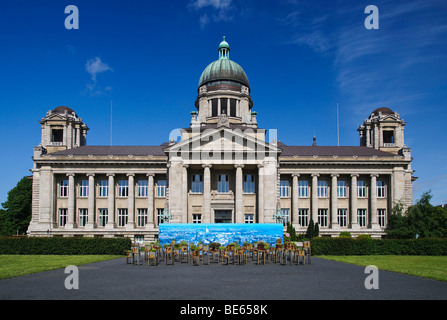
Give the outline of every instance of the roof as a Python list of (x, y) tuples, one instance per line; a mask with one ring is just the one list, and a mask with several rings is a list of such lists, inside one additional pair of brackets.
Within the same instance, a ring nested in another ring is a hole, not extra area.
[(199, 87), (205, 84), (213, 81), (224, 80), (228, 80), (237, 82), (249, 87), (249, 81), (247, 76), (245, 72), (241, 66), (235, 62), (231, 60), (227, 59), (219, 59), (209, 64), (204, 70), (199, 80)]
[(372, 112), (373, 114), (378, 115), (380, 111), (383, 114), (394, 114), (394, 113), (390, 108), (384, 107), (380, 107), (382, 108), (378, 108)]
[(283, 150), (280, 156), (345, 156), (350, 157), (354, 156), (363, 157), (370, 157), (374, 156), (379, 157), (394, 157), (395, 155), (391, 153), (364, 146), (288, 146), (281, 142), (278, 142), (278, 147)]
[[(288, 146), (281, 142), (278, 142), (277, 147), (283, 150), (282, 151), (281, 156), (301, 156), (305, 157), (320, 156), (324, 157), (341, 156), (345, 156), (350, 157), (354, 156), (363, 157), (393, 157), (394, 159), (395, 154), (378, 150), (373, 148), (361, 146)], [(135, 156), (166, 156), (164, 149), (170, 145), (166, 142), (158, 146), (83, 146), (56, 152), (49, 154), (52, 156), (67, 156), (71, 155), (76, 156), (111, 156), (126, 156), (130, 155)]]
[(66, 156), (70, 155), (77, 156), (86, 156), (90, 155), (97, 156), (107, 156), (111, 155), (116, 156), (126, 156), (130, 155), (135, 156), (166, 156), (163, 150), (167, 145), (167, 143), (157, 146), (82, 146), (52, 153), (51, 152), (51, 156)]
[(249, 83), (248, 78), (245, 72), (241, 66), (235, 62), (229, 59), (229, 52), (230, 48), (228, 42), (226, 42), (224, 36), (224, 40), (220, 43), (219, 48), (219, 59), (210, 63), (203, 71), (200, 78), (198, 87), (200, 87), (211, 82), (221, 81), (222, 80), (233, 81), (249, 87)]
[(52, 110), (52, 112), (57, 113), (61, 113), (61, 114), (65, 113), (66, 110), (68, 114), (69, 113), (70, 114), (75, 111), (74, 110), (68, 107), (64, 106), (60, 106), (56, 107), (56, 108)]

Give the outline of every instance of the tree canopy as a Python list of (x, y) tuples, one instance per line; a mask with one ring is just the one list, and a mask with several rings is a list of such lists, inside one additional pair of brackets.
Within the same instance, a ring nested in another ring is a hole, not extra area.
[(421, 199), (414, 205), (410, 206), (405, 214), (403, 212), (403, 207), (401, 204), (397, 204), (393, 209), (392, 214), (389, 219), (389, 223), (387, 233), (387, 238), (414, 238), (419, 237), (423, 238), (430, 237), (447, 237), (447, 209), (441, 207), (437, 207), (430, 204), (432, 196), (430, 192), (425, 192), (421, 197)]
[(0, 209), (0, 235), (7, 235), (9, 236), (17, 233), (22, 234), (26, 233), (31, 218), (32, 200), (32, 179), (25, 176), (19, 181), (15, 187), (8, 192), (7, 202), (2, 203), (3, 209)]

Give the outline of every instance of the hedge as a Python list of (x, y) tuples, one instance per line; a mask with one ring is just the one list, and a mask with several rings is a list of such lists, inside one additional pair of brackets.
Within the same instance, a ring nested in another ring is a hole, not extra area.
[(364, 239), (348, 238), (314, 238), (311, 242), (312, 255), (447, 255), (447, 238), (431, 238), (409, 239)]
[(131, 248), (131, 242), (130, 238), (98, 238), (76, 237), (0, 237), (0, 254), (19, 254), (42, 255), (101, 255), (105, 254), (112, 255), (121, 255)]

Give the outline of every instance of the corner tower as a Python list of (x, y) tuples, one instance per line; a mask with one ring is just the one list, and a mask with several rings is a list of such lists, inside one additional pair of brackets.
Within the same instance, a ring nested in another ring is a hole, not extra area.
[(218, 118), (223, 114), (227, 116), (230, 123), (245, 125), (251, 127), (257, 127), (256, 114), (251, 112), (253, 104), (250, 95), (250, 87), (247, 75), (240, 65), (230, 59), (230, 47), (224, 36), (218, 48), (219, 55), (217, 60), (209, 64), (203, 71), (199, 81), (198, 90), (198, 95), (195, 104), (197, 111), (196, 118), (194, 114), (191, 126), (198, 125), (214, 124), (218, 122)]
[(84, 124), (82, 120), (71, 108), (64, 106), (59, 106), (52, 110), (49, 110), (44, 118), (40, 121), (42, 133), (41, 134), (41, 142), (39, 146), (35, 148), (35, 153), (51, 153), (86, 145), (86, 136), (89, 129), (86, 124)]
[(401, 119), (398, 113), (388, 108), (384, 107), (374, 110), (370, 115), (358, 129), (360, 136), (360, 146), (365, 146), (396, 154), (405, 155), (404, 153), (408, 151), (404, 143), (404, 127), (407, 123), (402, 119)]

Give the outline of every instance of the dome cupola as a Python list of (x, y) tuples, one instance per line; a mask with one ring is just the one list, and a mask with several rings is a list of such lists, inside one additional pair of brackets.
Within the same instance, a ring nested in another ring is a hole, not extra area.
[(197, 111), (192, 113), (191, 126), (196, 125), (213, 124), (217, 124), (221, 116), (229, 119), (229, 123), (257, 127), (256, 116), (251, 113), (253, 103), (250, 96), (250, 90), (248, 78), (245, 72), (240, 65), (230, 59), (230, 46), (224, 36), (218, 47), (218, 59), (210, 63), (203, 71), (200, 78), (198, 88), (198, 95), (195, 104)]
[(225, 39), (223, 36), (223, 40), (220, 44), (218, 48), (219, 54), (219, 59), (209, 64), (204, 70), (200, 78), (198, 88), (204, 85), (209, 86), (222, 84), (226, 84), (235, 85), (239, 87), (243, 86), (249, 87), (249, 83), (248, 78), (245, 72), (240, 65), (233, 61), (229, 59), (230, 48), (229, 44)]

